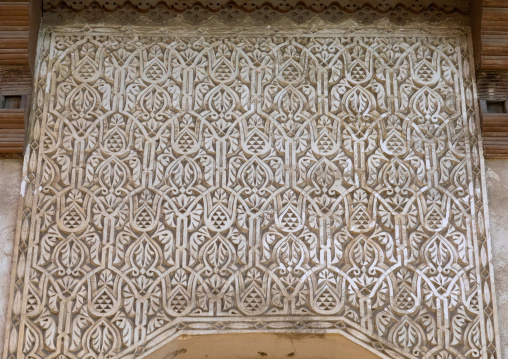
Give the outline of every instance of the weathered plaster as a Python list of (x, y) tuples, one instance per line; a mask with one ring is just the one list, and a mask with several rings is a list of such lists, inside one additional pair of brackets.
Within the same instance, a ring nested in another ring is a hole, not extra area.
[(17, 213), (23, 162), (22, 159), (0, 159), (0, 354), (3, 349), (4, 334), (6, 318), (6, 313), (8, 305), (12, 256), (15, 239)]
[(504, 159), (486, 161), (486, 176), (488, 192), (490, 221), (494, 272), (497, 295), (498, 314), (500, 333), (501, 352), (504, 358), (508, 358), (508, 160)]
[(190, 336), (186, 335), (176, 338), (150, 355), (149, 359), (252, 359), (284, 359), (288, 358), (301, 359), (380, 359), (377, 355), (355, 343), (348, 338), (339, 334), (328, 334), (324, 333), (314, 334), (265, 333), (237, 333), (233, 334), (217, 334)]

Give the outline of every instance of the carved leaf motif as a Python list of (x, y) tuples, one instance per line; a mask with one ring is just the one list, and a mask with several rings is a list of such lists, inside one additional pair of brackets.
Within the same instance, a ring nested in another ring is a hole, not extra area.
[(47, 348), (53, 351), (56, 347), (55, 340), (56, 342), (57, 327), (55, 319), (48, 315), (50, 313), (44, 313), (47, 315), (44, 315), (37, 320), (37, 322), (44, 331), (44, 343)]
[(163, 225), (159, 224), (156, 237), (163, 246), (163, 252), (166, 263), (170, 265), (174, 265), (173, 250), (174, 252), (174, 240), (173, 233), (169, 230), (164, 229)]
[(239, 232), (236, 228), (232, 228), (229, 235), (232, 241), (236, 246), (237, 244), (237, 254), (239, 258), (239, 260), (244, 264), (248, 263), (247, 262), (246, 258), (247, 244), (247, 240), (245, 236)]
[(457, 229), (450, 227), (446, 236), (446, 238), (448, 238), (457, 245), (457, 253), (461, 261), (465, 263), (469, 262), (468, 261), (466, 251), (466, 240), (465, 235), (455, 230)]
[(51, 255), (56, 244), (60, 236), (59, 232), (55, 227), (51, 227), (46, 235), (42, 238), (41, 243), (41, 250), (39, 259), (38, 264), (43, 265), (47, 264), (50, 260)]
[(61, 179), (63, 183), (64, 184), (69, 185), (70, 183), (69, 178), (70, 172), (69, 174), (71, 160), (70, 159), (67, 155), (66, 151), (59, 149), (57, 153), (56, 161), (60, 167), (61, 169)]
[(94, 327), (91, 333), (91, 349), (98, 354), (104, 354), (109, 352), (112, 348), (113, 342), (113, 338), (112, 333), (109, 327), (102, 325), (98, 325)]
[(271, 246), (274, 242), (276, 238), (279, 235), (277, 230), (271, 228), (271, 231), (268, 232), (264, 234), (263, 239), (263, 261), (267, 261), (270, 259), (272, 251)]
[(199, 224), (201, 221), (201, 217), (203, 213), (203, 209), (201, 205), (202, 204), (197, 204), (189, 215), (188, 218), (188, 229), (191, 231), (197, 228)]
[(381, 312), (382, 313), (377, 314), (376, 319), (376, 325), (378, 332), (383, 336), (386, 331), (387, 327), (390, 323), (392, 319), (391, 315), (390, 314)]
[(456, 345), (462, 342), (463, 338), (463, 329), (466, 323), (470, 321), (469, 317), (466, 315), (463, 309), (460, 309), (460, 312), (456, 315), (453, 318), (451, 322), (452, 336), (451, 344)]
[(89, 324), (90, 319), (82, 315), (77, 315), (73, 321), (72, 327), (71, 348), (73, 350), (79, 350), (81, 347), (81, 342), (83, 333), (83, 329), (85, 329)]
[(30, 327), (27, 327), (26, 329), (24, 341), (23, 350), (24, 353), (28, 353), (33, 350), (33, 349), (37, 342), (37, 335), (35, 331)]
[(412, 349), (418, 342), (418, 337), (419, 335), (417, 329), (411, 324), (406, 322), (401, 325), (396, 333), (396, 340), (398, 344), (405, 348)]
[(62, 250), (61, 261), (62, 264), (69, 268), (75, 267), (79, 262), (82, 253), (80, 249), (77, 245), (71, 244), (71, 242), (67, 242), (64, 246)]
[(113, 319), (113, 321), (117, 326), (118, 328), (122, 330), (122, 340), (123, 344), (127, 346), (131, 345), (132, 341), (133, 331), (133, 326), (131, 322), (126, 316), (125, 314), (121, 312)]
[(206, 227), (202, 227), (195, 233), (190, 237), (190, 263), (191, 265), (196, 262), (198, 254), (199, 254), (199, 247), (206, 239), (210, 238), (210, 235), (207, 228)]
[[(58, 313), (60, 304), (58, 296), (58, 292), (55, 287), (51, 285), (48, 290), (48, 294), (49, 298), (48, 301), (48, 306), (49, 310), (53, 313)], [(77, 297), (76, 302), (79, 301)], [(78, 297), (79, 295), (81, 293), (78, 293)]]
[(428, 342), (434, 344), (438, 343), (437, 342), (436, 337), (436, 333), (437, 329), (436, 326), (435, 321), (431, 316), (431, 315), (426, 314), (421, 317), (421, 322), (426, 330), (426, 334)]
[(316, 235), (308, 229), (304, 229), (304, 230), (301, 235), (302, 236), (304, 241), (308, 244), (309, 248), (309, 253), (311, 260), (315, 263), (319, 263), (319, 258), (318, 260), (317, 253), (318, 239)]

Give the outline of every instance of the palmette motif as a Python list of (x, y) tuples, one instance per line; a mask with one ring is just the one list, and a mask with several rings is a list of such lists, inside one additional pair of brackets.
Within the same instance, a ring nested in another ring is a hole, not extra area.
[(485, 228), (481, 163), (467, 38), (457, 31), (445, 36), (419, 35), (327, 35), (227, 37), (213, 35), (168, 37), (150, 34), (48, 32), (43, 39), (30, 146), (26, 162), (25, 202), (20, 213), (20, 230), (6, 358), (132, 358), (145, 356), (152, 348), (151, 339), (165, 335), (168, 341), (177, 334), (238, 331), (339, 331), (386, 357), (450, 358), (498, 358), (487, 232)]

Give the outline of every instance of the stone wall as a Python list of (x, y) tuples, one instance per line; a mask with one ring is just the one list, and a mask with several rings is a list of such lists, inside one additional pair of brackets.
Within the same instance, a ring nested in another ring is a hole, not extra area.
[(3, 350), (4, 334), (10, 287), (11, 267), (13, 248), (15, 240), (16, 224), (18, 209), (18, 204), (20, 193), (23, 160), (19, 159), (0, 159), (0, 354)]
[(497, 334), (484, 201), (486, 196), (479, 143), (468, 29), (448, 27), (429, 30), (384, 28), (331, 28), (315, 26), (311, 30), (297, 27), (202, 30), (141, 28), (96, 27), (49, 27), (42, 34), (26, 179), (17, 250), (7, 357), (149, 357), (180, 335), (250, 332), (267, 333), (337, 333), (385, 358), (497, 358)]
[(493, 260), (499, 318), (499, 324), (503, 358), (508, 358), (508, 160), (503, 159), (486, 161), (486, 175), (488, 191), (490, 224), (493, 252)]

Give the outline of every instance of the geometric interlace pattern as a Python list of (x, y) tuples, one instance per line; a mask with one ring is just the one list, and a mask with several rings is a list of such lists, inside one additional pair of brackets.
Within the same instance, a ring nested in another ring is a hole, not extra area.
[(384, 34), (258, 34), (201, 35), (193, 31), (176, 35), (154, 31), (124, 34), (114, 28), (82, 31), (47, 29), (42, 39), (28, 152), (25, 164), (24, 201), (21, 206), (5, 358), (144, 358), (158, 344), (181, 334), (267, 331), (344, 333), (382, 356), (398, 358), (498, 358), (494, 300), (486, 226), (482, 169), (468, 37), (458, 30), (436, 35), (398, 32)]

